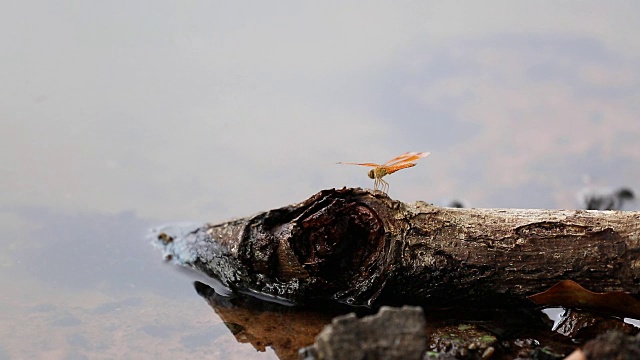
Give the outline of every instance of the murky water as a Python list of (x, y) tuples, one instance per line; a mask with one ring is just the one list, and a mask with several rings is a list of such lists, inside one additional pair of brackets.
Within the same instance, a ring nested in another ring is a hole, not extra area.
[[(502, 1), (446, 5), (377, 3), (365, 7), (334, 3), (241, 6), (211, 2), (69, 3), (63, 6), (38, 0), (9, 3), (0, 14), (0, 42), (4, 55), (0, 75), (0, 359), (167, 358), (270, 359), (293, 356), (296, 338), (272, 338), (272, 349), (259, 334), (276, 333), (257, 323), (248, 326), (243, 316), (280, 324), (298, 310), (276, 310), (244, 299), (215, 297), (196, 281), (213, 286), (212, 280), (164, 262), (147, 238), (150, 228), (182, 221), (218, 222), (301, 201), (324, 188), (373, 186), (364, 169), (335, 165), (338, 161), (382, 162), (406, 151), (431, 151), (417, 166), (389, 176), (390, 196), (403, 201), (421, 200), (443, 205), (456, 198), (473, 207), (577, 208), (576, 194), (586, 184), (616, 188), (627, 185), (638, 193), (640, 173), (640, 81), (638, 5), (540, 2), (533, 7)], [(316, 329), (328, 314), (306, 314)], [(296, 328), (307, 341), (313, 337), (310, 324)], [(626, 209), (638, 209), (638, 202), (626, 204)]]
[(154, 221), (138, 218), (134, 213), (124, 213), (112, 216), (92, 214), (73, 214), (33, 208), (5, 208), (0, 214), (3, 226), (2, 260), (0, 323), (0, 358), (63, 358), (67, 359), (98, 358), (188, 358), (195, 357), (225, 359), (277, 359), (271, 348), (261, 348), (259, 353), (251, 344), (239, 343), (228, 328), (202, 297), (198, 295), (192, 283), (197, 280), (208, 281), (197, 274), (179, 270), (163, 261), (159, 252), (154, 250), (145, 238)]

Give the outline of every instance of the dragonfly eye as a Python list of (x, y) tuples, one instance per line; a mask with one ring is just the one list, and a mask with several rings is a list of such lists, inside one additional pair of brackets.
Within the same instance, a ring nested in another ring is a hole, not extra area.
[(375, 176), (374, 169), (371, 169), (368, 173), (368, 177), (372, 179), (375, 179)]

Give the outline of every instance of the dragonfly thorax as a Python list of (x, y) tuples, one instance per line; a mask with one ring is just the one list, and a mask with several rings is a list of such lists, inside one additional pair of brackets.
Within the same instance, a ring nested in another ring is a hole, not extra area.
[(368, 174), (368, 177), (372, 179), (380, 179), (384, 176), (387, 175), (387, 172), (385, 168), (381, 167), (377, 167), (372, 169), (371, 169)]

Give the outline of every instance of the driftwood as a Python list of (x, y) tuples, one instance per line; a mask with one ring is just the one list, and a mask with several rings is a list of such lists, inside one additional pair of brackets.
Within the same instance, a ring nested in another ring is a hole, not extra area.
[(217, 278), (233, 289), (263, 294), (295, 302), (305, 302), (319, 298), (366, 306), (381, 303), (437, 305), (476, 301), (494, 304), (498, 301), (516, 302), (550, 287), (561, 280), (570, 279), (593, 291), (603, 292), (621, 290), (637, 295), (640, 288), (640, 212), (565, 210), (479, 209), (444, 208), (422, 202), (404, 203), (391, 199), (382, 193), (359, 189), (325, 189), (303, 202), (217, 225), (205, 225), (179, 237), (167, 231), (158, 233), (157, 238), (167, 257)]

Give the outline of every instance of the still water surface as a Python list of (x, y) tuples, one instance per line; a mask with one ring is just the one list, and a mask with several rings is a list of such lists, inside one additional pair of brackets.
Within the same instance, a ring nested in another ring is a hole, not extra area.
[(0, 78), (0, 359), (169, 358), (276, 359), (271, 348), (236, 340), (237, 327), (225, 325), (206, 300), (195, 291), (194, 280), (210, 284), (210, 280), (165, 263), (146, 237), (152, 227), (180, 221), (219, 222), (304, 200), (325, 187), (372, 187), (364, 169), (335, 165), (338, 161), (383, 162), (407, 151), (431, 151), (431, 156), (389, 178), (391, 197), (405, 201), (423, 200), (443, 205), (456, 198), (476, 207), (577, 208), (576, 195), (587, 179), (599, 186), (640, 188), (640, 50), (637, 2), (572, 2), (540, 1), (529, 4), (511, 1), (430, 3), (424, 1), (357, 6), (338, 2), (304, 3), (293, 1), (284, 6), (207, 2), (68, 3), (59, 6), (43, 0), (11, 2), (0, 14), (0, 42), (4, 53)]
[(26, 359), (47, 358), (75, 359), (92, 358), (191, 358), (196, 357), (222, 359), (277, 359), (271, 348), (259, 353), (249, 344), (240, 344), (203, 298), (198, 295), (193, 285), (194, 280), (209, 281), (193, 273), (180, 271), (162, 261), (160, 253), (151, 247), (146, 237), (154, 222), (127, 212), (111, 216), (92, 214), (72, 214), (32, 208), (6, 208), (1, 212), (5, 240), (2, 253), (2, 275), (0, 281), (2, 288), (0, 317), (0, 359), (22, 358)]

